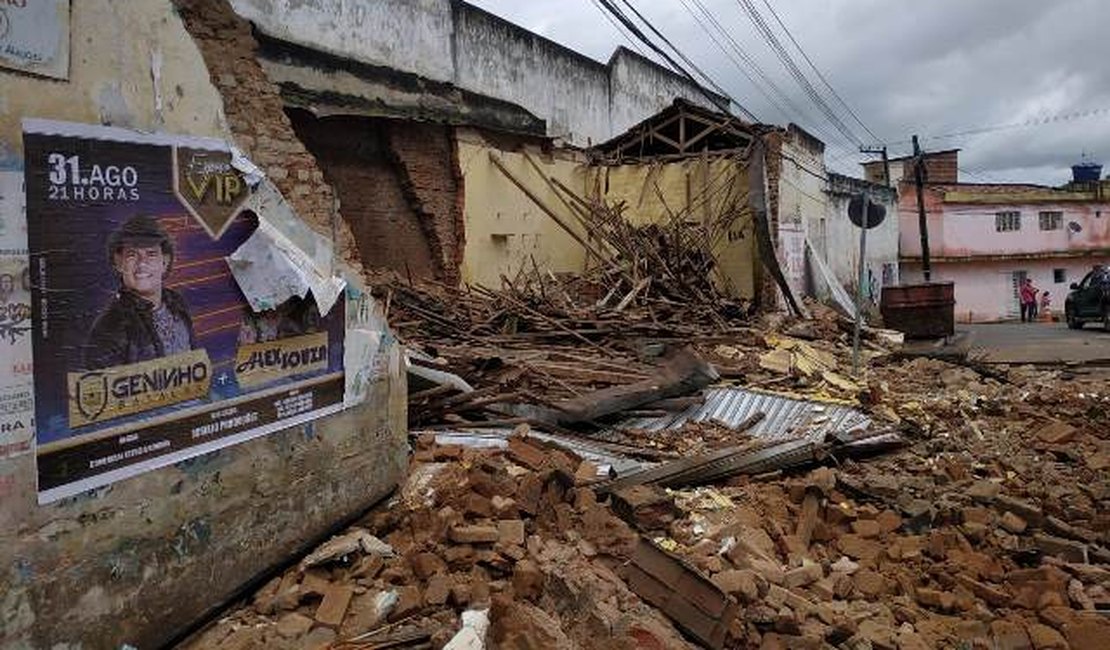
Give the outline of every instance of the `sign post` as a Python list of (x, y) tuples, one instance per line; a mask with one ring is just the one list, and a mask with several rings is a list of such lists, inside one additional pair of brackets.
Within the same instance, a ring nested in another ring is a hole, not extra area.
[(867, 280), (866, 250), (867, 238), (867, 231), (881, 224), (885, 217), (885, 209), (882, 205), (871, 202), (868, 192), (865, 188), (860, 195), (852, 198), (849, 204), (849, 219), (860, 228), (860, 244), (859, 249), (855, 323), (854, 327), (852, 364), (853, 368), (853, 375), (858, 377), (859, 371), (860, 341), (862, 322), (862, 314), (864, 299), (864, 287)]

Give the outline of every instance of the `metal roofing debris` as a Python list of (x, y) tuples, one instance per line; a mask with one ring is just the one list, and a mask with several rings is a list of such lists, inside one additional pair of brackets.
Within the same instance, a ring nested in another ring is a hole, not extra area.
[(763, 391), (733, 387), (716, 387), (705, 390), (705, 403), (692, 406), (681, 412), (664, 416), (630, 419), (621, 423), (618, 428), (651, 431), (680, 428), (688, 422), (713, 422), (729, 428), (736, 428), (757, 413), (763, 412), (766, 416), (746, 432), (750, 436), (772, 441), (782, 441), (803, 438), (819, 442), (831, 434), (861, 431), (870, 427), (871, 419), (859, 411), (841, 403), (799, 398)]
[[(576, 440), (532, 430), (527, 436), (546, 442), (550, 442), (570, 450), (599, 467), (599, 475), (603, 473), (608, 475), (610, 468), (619, 475), (637, 472), (653, 465), (610, 452), (601, 445), (593, 445), (586, 441)], [(513, 430), (499, 429), (461, 429), (457, 431), (435, 431), (437, 445), (458, 445), (475, 448), (494, 448), (503, 449), (507, 447), (507, 439), (513, 435)], [(412, 434), (418, 435), (420, 431), (416, 431)]]

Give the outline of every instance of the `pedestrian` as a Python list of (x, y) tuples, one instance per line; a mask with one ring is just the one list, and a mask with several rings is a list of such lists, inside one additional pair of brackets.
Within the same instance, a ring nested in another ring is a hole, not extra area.
[(1019, 295), (1021, 318), (1021, 322), (1032, 322), (1036, 314), (1036, 306), (1037, 290), (1033, 285), (1031, 279), (1025, 277), (1019, 289)]
[(1041, 292), (1039, 307), (1039, 315), (1041, 319), (1048, 322), (1052, 322), (1052, 317), (1050, 311), (1051, 299), (1048, 291)]

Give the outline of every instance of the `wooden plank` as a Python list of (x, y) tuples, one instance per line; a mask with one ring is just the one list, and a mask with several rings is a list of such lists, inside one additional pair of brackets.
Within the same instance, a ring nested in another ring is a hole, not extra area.
[(560, 402), (556, 405), (562, 413), (555, 422), (562, 425), (594, 421), (602, 417), (641, 406), (660, 399), (680, 396), (699, 391), (720, 378), (714, 368), (691, 350), (684, 349), (670, 359), (668, 363), (656, 376), (631, 384), (612, 387)]

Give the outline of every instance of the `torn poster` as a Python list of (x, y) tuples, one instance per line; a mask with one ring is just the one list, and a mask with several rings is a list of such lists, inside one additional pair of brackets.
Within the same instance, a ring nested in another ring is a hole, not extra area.
[(34, 433), (34, 417), (32, 387), (31, 309), (30, 276), (28, 264), (27, 240), (22, 171), (0, 170), (0, 459), (28, 453), (31, 449)]
[(30, 256), (31, 316), (39, 501), (45, 503), (337, 412), (344, 406), (344, 301), (324, 313), (313, 300), (293, 296), (259, 312), (246, 300), (229, 267), (227, 257), (253, 238), (267, 221), (253, 211), (249, 185), (223, 140), (135, 132), (124, 129), (40, 120), (24, 120), (27, 229)]
[(300, 222), (271, 183), (263, 182), (251, 204), (259, 207), (256, 213), (263, 215), (257, 228), (248, 240), (227, 257), (231, 272), (250, 305), (257, 313), (272, 309), (293, 297), (305, 299), (310, 292), (321, 315), (327, 315), (342, 293), (347, 283), (333, 272), (335, 266), (333, 248), (324, 238), (315, 233), (296, 228), (293, 235), (302, 241), (308, 241), (312, 244), (305, 249), (287, 235), (291, 228), (290, 221)]
[(264, 217), (250, 238), (227, 258), (233, 276), (253, 309), (258, 312), (270, 310), (292, 298), (306, 298), (310, 292), (321, 315), (327, 315), (342, 293), (345, 283), (343, 279), (326, 273), (315, 266), (314, 262), (267, 221)]

